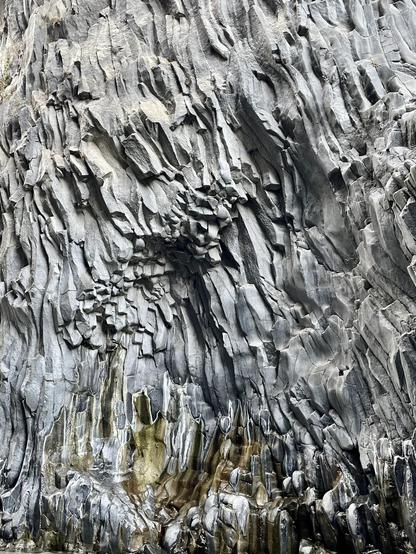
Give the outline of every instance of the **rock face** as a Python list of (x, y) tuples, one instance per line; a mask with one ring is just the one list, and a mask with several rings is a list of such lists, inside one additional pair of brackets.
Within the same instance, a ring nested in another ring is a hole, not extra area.
[(0, 262), (0, 474), (1, 546), (103, 552), (313, 554), (328, 552), (411, 553), (416, 541), (416, 2), (407, 0), (0, 0), (0, 181), (1, 231)]

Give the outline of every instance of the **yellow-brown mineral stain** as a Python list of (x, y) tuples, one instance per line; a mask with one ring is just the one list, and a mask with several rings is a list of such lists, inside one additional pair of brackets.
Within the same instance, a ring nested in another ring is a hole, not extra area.
[(138, 422), (138, 430), (133, 433), (135, 448), (133, 470), (135, 488), (138, 493), (143, 492), (148, 485), (152, 485), (158, 483), (164, 470), (166, 458), (166, 449), (164, 441), (166, 433), (166, 420), (159, 414), (153, 422), (149, 398), (144, 394), (139, 394), (135, 399), (135, 405)]

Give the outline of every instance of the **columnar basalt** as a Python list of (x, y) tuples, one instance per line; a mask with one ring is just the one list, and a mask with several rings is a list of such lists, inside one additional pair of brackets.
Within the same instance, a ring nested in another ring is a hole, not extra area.
[(412, 0), (0, 0), (0, 300), (0, 547), (73, 551), (238, 554), (323, 554), (327, 552), (412, 553), (416, 545), (416, 3)]

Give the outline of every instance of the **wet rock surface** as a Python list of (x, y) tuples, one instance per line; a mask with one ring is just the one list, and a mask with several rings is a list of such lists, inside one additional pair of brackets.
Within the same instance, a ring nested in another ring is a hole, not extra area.
[(0, 202), (1, 210), (0, 281), (0, 547), (9, 549), (163, 553), (411, 553), (416, 546), (416, 335), (416, 4), (411, 0), (0, 0)]

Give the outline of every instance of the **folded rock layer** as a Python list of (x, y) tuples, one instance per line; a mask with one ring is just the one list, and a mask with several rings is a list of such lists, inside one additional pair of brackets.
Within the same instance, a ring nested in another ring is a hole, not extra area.
[(0, 0), (0, 282), (0, 547), (90, 552), (317, 554), (328, 552), (412, 553), (416, 541), (416, 2), (405, 0)]

